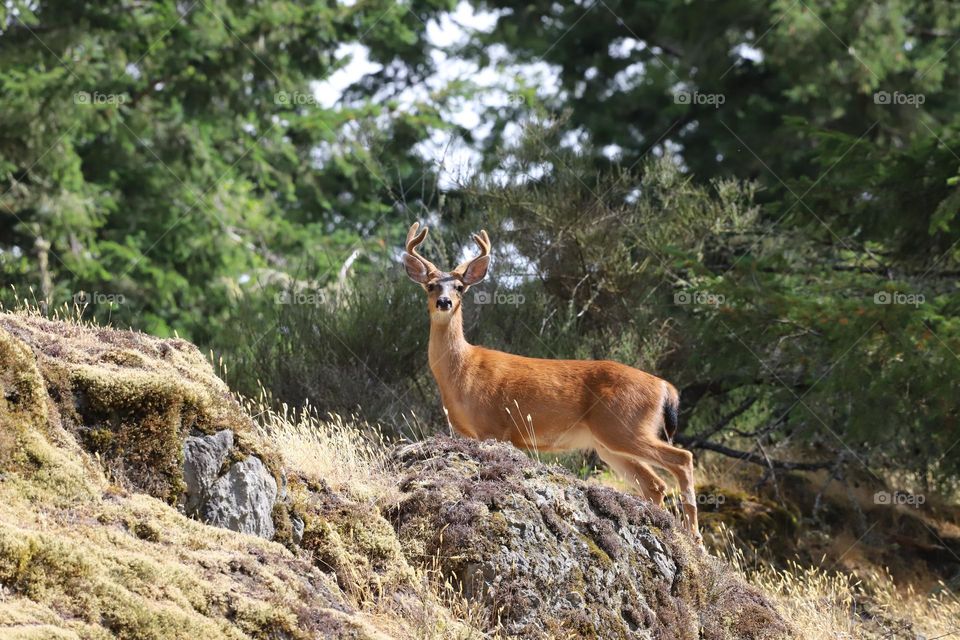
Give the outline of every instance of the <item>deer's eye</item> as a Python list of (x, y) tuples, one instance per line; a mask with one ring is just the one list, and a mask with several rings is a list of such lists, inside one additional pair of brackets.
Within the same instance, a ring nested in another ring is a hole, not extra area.
[(433, 292), (436, 288), (437, 285), (436, 285), (432, 283), (427, 285), (427, 289), (429, 292)]
[(456, 290), (461, 293), (464, 291), (464, 287), (461, 283), (456, 286)]

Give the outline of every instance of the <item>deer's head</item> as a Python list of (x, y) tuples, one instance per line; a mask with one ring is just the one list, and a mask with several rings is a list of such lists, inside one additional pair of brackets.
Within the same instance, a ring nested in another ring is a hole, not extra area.
[(420, 228), (419, 222), (415, 222), (409, 229), (402, 259), (408, 277), (422, 286), (427, 295), (429, 313), (432, 321), (445, 322), (460, 309), (463, 295), (470, 286), (482, 280), (486, 275), (490, 259), (490, 241), (485, 230), (473, 236), (480, 249), (480, 255), (467, 260), (450, 271), (442, 271), (418, 253), (417, 248), (426, 238), (428, 231), (427, 227)]

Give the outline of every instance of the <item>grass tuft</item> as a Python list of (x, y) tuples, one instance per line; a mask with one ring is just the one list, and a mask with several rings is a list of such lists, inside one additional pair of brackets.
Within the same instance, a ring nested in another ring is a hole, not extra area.
[(736, 540), (735, 532), (721, 524), (713, 537), (714, 552), (733, 567), (746, 581), (760, 589), (773, 601), (783, 616), (790, 621), (804, 640), (835, 640), (839, 638), (884, 638), (905, 637), (948, 638), (960, 632), (960, 601), (943, 585), (942, 591), (924, 596), (916, 593), (911, 587), (900, 588), (886, 570), (872, 571), (863, 575), (833, 571), (828, 568), (800, 565), (790, 560), (785, 569), (777, 569), (773, 562), (749, 561)]

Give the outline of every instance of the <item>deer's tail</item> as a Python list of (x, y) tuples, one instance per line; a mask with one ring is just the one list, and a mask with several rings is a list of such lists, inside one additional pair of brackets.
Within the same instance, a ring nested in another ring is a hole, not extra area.
[(671, 445), (678, 429), (679, 399), (679, 393), (673, 385), (665, 382), (665, 390), (662, 409), (663, 415), (663, 427), (665, 438)]

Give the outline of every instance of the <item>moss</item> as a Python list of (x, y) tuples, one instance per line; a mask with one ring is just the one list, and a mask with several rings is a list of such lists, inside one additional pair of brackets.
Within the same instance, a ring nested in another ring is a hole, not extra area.
[[(0, 624), (49, 625), (52, 630), (37, 637), (125, 638), (169, 638), (173, 637), (244, 638), (368, 637), (355, 617), (321, 572), (277, 545), (192, 522), (156, 500), (142, 495), (120, 497), (103, 502), (93, 499), (70, 506), (71, 521), (33, 512), (34, 505), (15, 493), (4, 483), (0, 485), (0, 582), (6, 597), (35, 604), (16, 617), (6, 612), (0, 597)], [(13, 513), (18, 525), (8, 523)]]
[(103, 353), (99, 358), (99, 362), (118, 365), (124, 367), (130, 367), (132, 368), (144, 366), (144, 357), (132, 350), (128, 349), (115, 349)]
[(111, 429), (104, 427), (94, 427), (84, 432), (83, 437), (86, 445), (89, 450), (95, 453), (107, 452), (113, 448), (114, 444), (114, 433)]
[(297, 640), (311, 638), (310, 634), (303, 632), (299, 627), (299, 621), (292, 611), (281, 610), (267, 603), (253, 602), (247, 601), (234, 606), (231, 613), (240, 629), (254, 637), (281, 640)]
[(7, 332), (0, 329), (0, 419), (3, 427), (0, 431), (0, 462), (24, 464), (28, 447), (24, 439), (31, 431), (45, 432), (47, 424), (46, 397), (45, 388), (32, 354), (23, 344), (18, 342)]
[[(250, 420), (198, 350), (182, 340), (161, 340), (134, 332), (57, 323), (26, 314), (0, 314), (0, 364), (12, 359), (3, 352), (16, 356), (4, 370), (35, 374), (23, 390), (11, 395), (21, 399), (36, 398), (41, 409), (50, 404), (63, 427), (79, 437), (80, 443), (100, 461), (111, 478), (132, 489), (143, 491), (175, 505), (186, 489), (182, 479), (183, 439), (193, 431), (209, 434), (226, 428), (234, 431), (236, 447), (231, 453), (231, 462), (256, 454), (271, 471), (279, 486), (282, 482), (282, 466), (279, 454), (263, 444)], [(0, 459), (14, 448), (7, 437), (0, 436)], [(26, 462), (35, 451), (20, 454)]]
[(604, 569), (608, 569), (612, 567), (614, 563), (610, 557), (589, 535), (581, 534), (580, 537), (583, 542), (586, 546), (591, 556), (597, 560)]
[(21, 489), (32, 498), (49, 500), (54, 505), (88, 495), (101, 480), (90, 478), (81, 461), (63, 448), (55, 446), (50, 442), (49, 437), (62, 437), (55, 405), (49, 401), (47, 389), (35, 358), (29, 348), (0, 325), (0, 470), (13, 475), (8, 477), (8, 483), (22, 480)]
[(318, 492), (309, 494), (304, 518), (305, 528), (301, 546), (313, 554), (315, 564), (321, 569), (335, 574), (341, 588), (357, 597), (387, 592), (412, 583), (413, 573), (405, 558), (394, 530), (373, 505), (356, 502), (334, 494), (325, 488)]
[(173, 502), (179, 498), (182, 487), (179, 481), (182, 475), (182, 441), (195, 422), (200, 399), (193, 390), (179, 385), (174, 380), (128, 372), (121, 375), (82, 368), (75, 370), (71, 380), (74, 395), (81, 396), (80, 412), (84, 425), (95, 425), (91, 428), (81, 427), (85, 442), (108, 463), (122, 464), (126, 476), (135, 486), (163, 499)]
[[(0, 599), (0, 627), (3, 631), (3, 637), (19, 640), (35, 639), (40, 640), (59, 640), (63, 639), (78, 640), (78, 635), (70, 631), (58, 627), (59, 616), (49, 608), (22, 597), (7, 597)], [(96, 637), (89, 635), (85, 637)]]
[(136, 521), (131, 528), (132, 531), (139, 539), (151, 542), (159, 542), (161, 539), (161, 531), (159, 527), (153, 523), (148, 521)]
[(14, 591), (36, 600), (44, 600), (50, 578), (54, 577), (59, 588), (80, 592), (86, 587), (93, 572), (92, 568), (82, 556), (68, 547), (37, 536), (26, 535), (21, 531), (6, 526), (0, 529), (0, 583)]
[(502, 512), (494, 511), (489, 516), (489, 529), (493, 538), (503, 538), (507, 536), (509, 531), (509, 523), (506, 517)]
[(273, 505), (272, 514), (272, 519), (275, 529), (274, 541), (290, 546), (293, 546), (293, 528), (289, 506), (283, 502), (279, 501)]
[(356, 594), (360, 591), (362, 583), (357, 561), (349, 554), (343, 541), (331, 523), (319, 519), (307, 519), (302, 544), (303, 548), (311, 553), (315, 564), (322, 570), (334, 573), (340, 588), (352, 594)]

